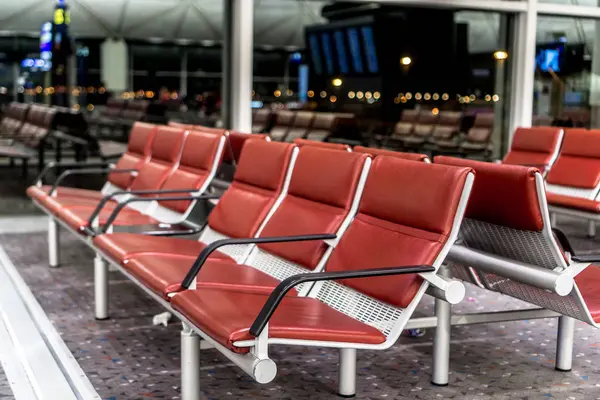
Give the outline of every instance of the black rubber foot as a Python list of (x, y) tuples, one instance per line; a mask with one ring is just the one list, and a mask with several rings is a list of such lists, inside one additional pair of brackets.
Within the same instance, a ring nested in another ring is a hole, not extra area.
[(563, 369), (556, 367), (555, 366), (555, 370), (561, 372), (570, 372), (573, 370), (571, 369)]
[(109, 318), (111, 317), (99, 318), (95, 317), (95, 320), (99, 321), (103, 321), (111, 319)]
[(431, 384), (438, 387), (447, 387), (448, 385), (448, 383), (442, 384), (436, 383), (432, 381), (431, 380)]
[(343, 395), (338, 393), (337, 395), (340, 397), (345, 398), (353, 398), (357, 395), (354, 394), (350, 395)]
[(60, 267), (60, 264), (54, 265), (49, 264), (49, 267), (52, 268), (56, 268)]

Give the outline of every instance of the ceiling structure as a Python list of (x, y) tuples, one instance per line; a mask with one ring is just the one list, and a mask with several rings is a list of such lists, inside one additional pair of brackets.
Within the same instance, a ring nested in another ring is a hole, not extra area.
[[(155, 42), (176, 40), (183, 44), (191, 42), (209, 45), (222, 41), (223, 0), (68, 0), (71, 11), (71, 33), (77, 37), (121, 37), (133, 39), (144, 39)], [(328, 1), (298, 0), (255, 0), (255, 45), (267, 48), (272, 47), (294, 49), (304, 47), (304, 26), (326, 22), (321, 16), (321, 9)], [(2, 0), (0, 19), (0, 35), (11, 35), (18, 34), (38, 36), (42, 23), (50, 19), (55, 0)], [(462, 10), (456, 14), (456, 21), (470, 23), (469, 48), (472, 53), (490, 51), (503, 47), (499, 41), (500, 14)], [(570, 43), (588, 43), (588, 49), (592, 50), (594, 38), (600, 36), (595, 34), (596, 21), (568, 18), (540, 17), (538, 24), (538, 42), (543, 43), (551, 41), (555, 33), (564, 33)], [(543, 0), (555, 3), (594, 6), (598, 6), (598, 0)]]

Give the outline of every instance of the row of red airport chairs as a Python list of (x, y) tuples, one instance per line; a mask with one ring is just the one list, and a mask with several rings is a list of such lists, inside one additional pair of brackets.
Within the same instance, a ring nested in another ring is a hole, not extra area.
[[(271, 142), (267, 136), (236, 134), (221, 130), (136, 123), (131, 131), (128, 150), (115, 165), (105, 169), (81, 168), (64, 171), (53, 185), (43, 185), (44, 174), (27, 193), (49, 217), (49, 265), (59, 266), (58, 227), (75, 235), (95, 251), (95, 318), (109, 318), (108, 267), (115, 267), (183, 323), (181, 335), (182, 399), (200, 398), (200, 340), (213, 347), (261, 384), (274, 380), (278, 369), (268, 351), (274, 346), (313, 346), (339, 349), (340, 358), (338, 395), (351, 396), (356, 393), (356, 350), (385, 350), (394, 344), (405, 328), (436, 327), (432, 379), (436, 385), (448, 385), (451, 325), (521, 319), (559, 317), (556, 369), (571, 370), (575, 319), (597, 326), (600, 319), (600, 299), (594, 288), (600, 276), (592, 262), (600, 256), (575, 254), (565, 235), (551, 227), (543, 173), (560, 165), (559, 149), (566, 147), (572, 131), (519, 129), (511, 150), (503, 163), (489, 163), (437, 156), (432, 164), (428, 156), (296, 139), (293, 143)], [(451, 306), (464, 300), (465, 282), (528, 301), (541, 308), (452, 316)], [(110, 173), (102, 192), (61, 187), (61, 177), (69, 173)], [(231, 184), (221, 195), (211, 189), (219, 167), (228, 157), (237, 167)], [(419, 318), (412, 314), (426, 294), (435, 297), (436, 317)], [(204, 223), (193, 225), (186, 222), (193, 208), (208, 202), (216, 203)], [(548, 140), (531, 140), (532, 135), (544, 135)]]

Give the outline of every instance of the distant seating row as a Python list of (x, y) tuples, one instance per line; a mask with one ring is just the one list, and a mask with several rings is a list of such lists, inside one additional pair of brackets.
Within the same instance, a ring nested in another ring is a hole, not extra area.
[[(181, 334), (182, 356), (182, 399), (199, 399), (200, 336), (261, 384), (274, 380), (277, 368), (268, 351), (275, 344), (340, 348), (339, 395), (355, 395), (356, 349), (383, 350), (393, 345), (406, 325), (420, 323), (412, 314), (426, 292), (436, 298), (436, 340), (434, 346), (433, 383), (447, 385), (451, 319), (450, 305), (461, 301), (466, 291), (460, 282), (444, 277), (455, 270), (460, 279), (519, 298), (531, 293), (526, 300), (560, 314), (532, 310), (544, 317), (560, 315), (557, 369), (570, 370), (573, 333), (573, 317), (597, 326), (593, 312), (600, 304), (592, 283), (577, 279), (579, 275), (600, 283), (598, 269), (576, 258), (564, 234), (558, 243), (550, 227), (542, 176), (536, 168), (495, 164), (441, 157), (432, 165), (426, 156), (358, 147), (352, 151), (346, 146), (297, 139), (295, 144), (270, 142), (263, 137), (244, 142), (234, 180), (210, 213), (206, 225), (195, 230), (200, 240), (164, 237), (161, 228), (182, 220), (193, 205), (218, 197), (208, 189), (226, 145), (227, 134), (137, 124), (131, 134), (130, 149), (111, 171), (104, 193), (34, 185), (27, 192), (50, 217), (49, 234), (50, 265), (58, 265), (57, 222), (83, 240), (96, 252), (95, 267), (96, 318), (108, 318), (108, 285), (107, 262), (116, 267), (185, 324)], [(544, 251), (530, 252), (532, 243)], [(142, 210), (133, 204), (149, 204)], [(441, 264), (450, 263), (452, 271)]]
[(101, 136), (102, 131), (106, 129), (109, 131), (111, 136), (120, 131), (124, 138), (136, 121), (161, 122), (166, 110), (163, 105), (152, 103), (147, 100), (125, 100), (117, 98), (109, 98), (105, 106), (100, 111), (92, 116), (89, 121), (90, 125), (96, 126), (97, 136)]
[(37, 156), (40, 168), (44, 166), (46, 149), (54, 149), (56, 158), (60, 160), (63, 141), (72, 146), (79, 146), (75, 157), (81, 155), (81, 146), (88, 145), (87, 126), (81, 114), (70, 109), (59, 107), (50, 107), (38, 104), (27, 104), (12, 102), (5, 108), (0, 127), (0, 157), (11, 159), (11, 165), (14, 159), (22, 160), (23, 176), (27, 175), (28, 161)]
[(254, 111), (252, 130), (254, 132), (268, 132), (273, 140), (278, 141), (293, 142), (294, 139), (299, 138), (317, 141), (324, 141), (330, 137), (334, 133), (341, 123), (348, 123), (355, 118), (353, 114), (301, 111), (280, 110), (273, 112), (268, 109), (259, 109)]
[[(487, 159), (491, 154), (492, 147), (490, 143), (494, 120), (494, 113), (477, 113), (474, 117), (467, 117), (461, 111), (440, 111), (407, 109), (403, 111), (401, 119), (394, 127), (392, 132), (383, 142), (384, 147), (394, 148), (431, 153), (445, 153), (469, 155), (474, 154), (481, 154)], [(465, 121), (466, 117), (472, 121)]]

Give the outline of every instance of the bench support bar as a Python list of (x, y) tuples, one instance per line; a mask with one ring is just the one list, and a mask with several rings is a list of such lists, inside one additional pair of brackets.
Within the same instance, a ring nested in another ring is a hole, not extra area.
[(52, 267), (58, 267), (60, 262), (59, 234), (59, 227), (57, 222), (54, 218), (50, 217), (48, 219), (48, 244), (49, 266)]
[(343, 397), (351, 397), (355, 396), (356, 390), (356, 349), (342, 348), (339, 353), (339, 385), (338, 394)]
[(108, 312), (108, 266), (105, 260), (97, 253), (94, 259), (94, 272), (95, 304), (95, 318), (98, 320), (104, 320), (109, 317)]
[(556, 361), (555, 368), (560, 371), (570, 371), (572, 368), (572, 359), (574, 339), (574, 335), (575, 319), (565, 316), (560, 316), (558, 320), (558, 333), (557, 338)]
[(200, 379), (200, 336), (186, 324), (183, 322), (183, 328), (181, 332), (181, 390), (182, 400), (197, 400), (201, 398)]

